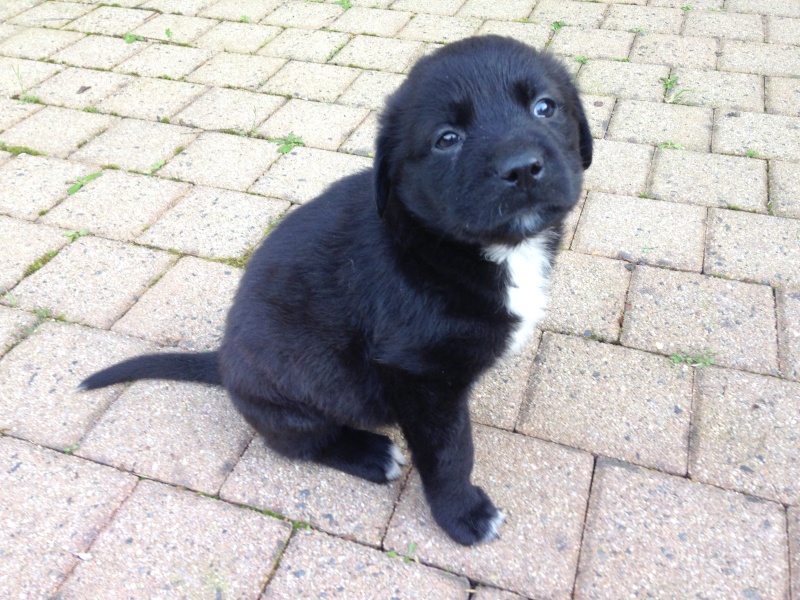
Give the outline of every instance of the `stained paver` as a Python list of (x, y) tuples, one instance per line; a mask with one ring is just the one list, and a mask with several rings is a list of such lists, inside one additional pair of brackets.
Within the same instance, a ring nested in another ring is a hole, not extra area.
[(658, 145), (669, 144), (678, 145), (690, 150), (707, 151), (711, 142), (712, 116), (712, 109), (632, 100), (623, 100), (617, 103), (609, 127), (607, 135), (610, 139), (621, 141)]
[(207, 90), (205, 86), (187, 83), (140, 77), (133, 80), (121, 90), (101, 102), (98, 106), (99, 110), (122, 116), (165, 122), (169, 122), (170, 118)]
[(655, 33), (637, 34), (630, 53), (631, 62), (637, 62), (667, 65), (671, 67), (679, 67), (709, 69), (713, 69), (717, 62), (718, 42), (715, 38), (707, 37), (686, 37), (679, 35)]
[(722, 44), (722, 51), (719, 60), (719, 68), (723, 70), (777, 76), (793, 76), (800, 65), (800, 48), (792, 45), (764, 44), (766, 43), (725, 40)]
[(69, 68), (31, 89), (31, 94), (36, 96), (42, 102), (71, 108), (82, 109), (95, 106), (102, 101), (135, 81), (132, 77), (115, 73), (79, 68)]
[(653, 155), (653, 147), (646, 145), (602, 139), (594, 142), (592, 167), (584, 174), (584, 187), (590, 190), (626, 195), (633, 195), (645, 193)]
[(325, 65), (295, 61), (290, 61), (264, 85), (262, 89), (269, 93), (292, 96), (297, 98), (327, 102), (332, 102), (345, 91), (361, 72), (361, 70), (333, 65)]
[(666, 95), (668, 101), (679, 104), (756, 112), (761, 112), (764, 108), (764, 87), (761, 75), (699, 69), (686, 69), (680, 68), (673, 71), (672, 77), (675, 81), (675, 85)]
[(749, 155), (800, 162), (800, 126), (795, 118), (783, 115), (763, 114), (733, 111), (728, 112), (722, 111), (716, 117), (714, 127), (713, 151), (726, 154)]
[(170, 121), (175, 124), (201, 128), (208, 130), (232, 131), (252, 135), (260, 124), (277, 109), (285, 103), (285, 99), (277, 96), (240, 90), (220, 88), (214, 87), (176, 115)]

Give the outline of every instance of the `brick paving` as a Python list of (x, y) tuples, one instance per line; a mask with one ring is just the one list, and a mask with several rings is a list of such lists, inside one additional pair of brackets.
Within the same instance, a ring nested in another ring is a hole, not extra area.
[[(470, 598), (475, 600), (701, 597), (800, 600), (800, 0), (210, 0), (4, 0), (0, 6), (0, 587), (13, 598)], [(585, 176), (585, 197), (570, 218), (551, 286), (550, 312), (524, 351), (489, 372), (474, 390), (475, 478), (508, 514), (499, 540), (474, 549), (457, 547), (433, 524), (413, 468), (391, 485), (379, 486), (272, 454), (232, 408), (223, 391), (190, 384), (144, 382), (77, 395), (71, 391), (84, 376), (111, 362), (158, 348), (212, 349), (220, 338), (227, 307), (249, 251), (293, 206), (310, 200), (335, 179), (370, 165), (378, 110), (417, 58), (441, 45), (477, 33), (506, 34), (559, 55), (582, 91), (596, 144), (595, 162)], [(305, 145), (281, 154), (275, 138), (301, 137)]]

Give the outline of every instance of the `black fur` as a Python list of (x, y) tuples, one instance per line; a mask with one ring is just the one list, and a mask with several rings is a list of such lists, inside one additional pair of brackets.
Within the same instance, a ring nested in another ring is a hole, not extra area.
[[(591, 164), (592, 142), (584, 113), (568, 74), (553, 59), (512, 40), (489, 35), (452, 44), (419, 61), (389, 102), (382, 116), (374, 170), (340, 180), (313, 201), (289, 214), (252, 257), (231, 308), (221, 349), (197, 358), (154, 355), (120, 363), (85, 380), (84, 390), (122, 381), (153, 377), (222, 383), (245, 418), (261, 433), (267, 445), (286, 456), (315, 461), (379, 483), (399, 473), (389, 438), (362, 430), (397, 422), (406, 438), (435, 519), (454, 540), (466, 545), (492, 538), (502, 517), (484, 492), (469, 482), (474, 459), (467, 400), (473, 384), (507, 349), (519, 317), (506, 307), (509, 273), (503, 264), (486, 259), (488, 245), (512, 247), (547, 231), (550, 259), (557, 246), (561, 221), (578, 200), (583, 170)], [(556, 110), (548, 117), (535, 116), (534, 106), (547, 113), (551, 99)]]

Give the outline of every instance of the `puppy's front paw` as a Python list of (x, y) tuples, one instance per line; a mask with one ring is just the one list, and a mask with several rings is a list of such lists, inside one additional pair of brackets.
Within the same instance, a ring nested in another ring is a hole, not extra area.
[(504, 513), (496, 508), (488, 496), (480, 487), (471, 486), (468, 493), (454, 500), (450, 499), (449, 503), (434, 509), (434, 516), (437, 522), (456, 542), (468, 546), (491, 541), (499, 536), (499, 529), (505, 518)]

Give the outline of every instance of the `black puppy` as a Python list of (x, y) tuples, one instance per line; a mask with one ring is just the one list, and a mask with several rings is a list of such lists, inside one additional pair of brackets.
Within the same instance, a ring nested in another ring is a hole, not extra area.
[(374, 169), (341, 180), (316, 199), (288, 215), (251, 258), (229, 314), (223, 343), (217, 353), (148, 355), (128, 360), (89, 377), (81, 386), (87, 390), (146, 377), (223, 384), (238, 409), (272, 449), (286, 456), (317, 462), (381, 484), (399, 476), (404, 459), (389, 438), (364, 429), (398, 422), (408, 443), (435, 520), (458, 543), (469, 545), (494, 538), (503, 517), (482, 489), (469, 483), (474, 460), (467, 398), (475, 381), (505, 353), (520, 348), (544, 310), (546, 279), (560, 236), (560, 223), (579, 197), (583, 170), (591, 164), (592, 141), (582, 106), (567, 73), (555, 60), (511, 39), (488, 35), (451, 44), (420, 60), (388, 102), (381, 119)]

